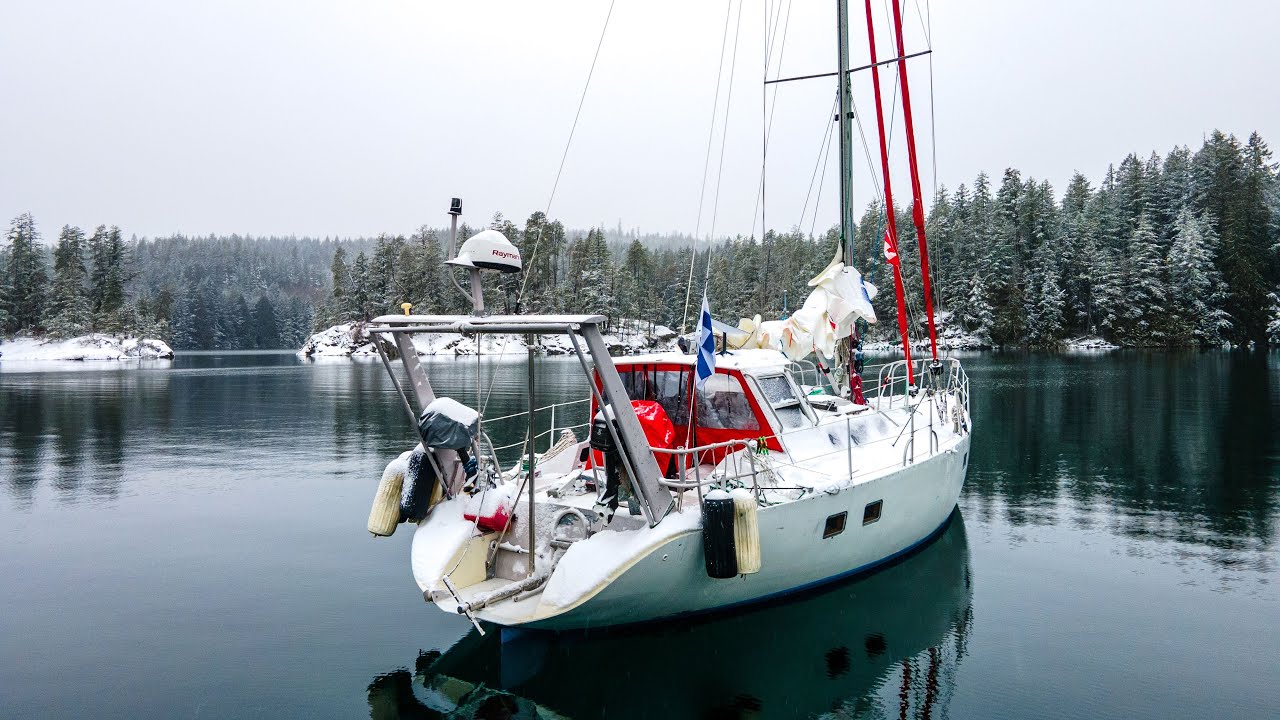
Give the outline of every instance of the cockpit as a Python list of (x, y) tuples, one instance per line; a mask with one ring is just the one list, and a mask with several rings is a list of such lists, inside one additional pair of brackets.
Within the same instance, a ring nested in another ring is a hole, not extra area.
[[(676, 445), (691, 448), (740, 439), (761, 439), (770, 450), (780, 451), (784, 448), (778, 436), (789, 431), (814, 426), (817, 417), (803, 398), (801, 390), (780, 366), (741, 367), (723, 362), (695, 393), (692, 359), (656, 356), (652, 359), (620, 359), (616, 367), (631, 400), (657, 402), (675, 427)], [(717, 463), (726, 449), (709, 450), (697, 459), (702, 463)]]

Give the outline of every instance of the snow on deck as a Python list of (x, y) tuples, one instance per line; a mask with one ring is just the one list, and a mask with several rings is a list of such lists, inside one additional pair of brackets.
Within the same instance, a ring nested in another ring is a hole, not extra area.
[(541, 602), (553, 609), (568, 608), (614, 580), (633, 564), (653, 550), (680, 534), (701, 528), (700, 512), (688, 510), (668, 515), (656, 527), (624, 531), (606, 529), (571, 545), (561, 559), (542, 593)]
[(0, 343), (0, 361), (7, 362), (116, 360), (171, 359), (174, 355), (173, 350), (162, 340), (102, 334), (92, 334), (63, 340), (56, 340), (41, 338), (18, 338)]

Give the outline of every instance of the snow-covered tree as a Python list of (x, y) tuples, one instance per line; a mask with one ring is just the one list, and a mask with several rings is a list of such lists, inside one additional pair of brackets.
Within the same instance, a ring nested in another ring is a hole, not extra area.
[(4, 283), (7, 296), (5, 303), (7, 319), (6, 331), (37, 330), (41, 325), (45, 311), (47, 276), (44, 254), (35, 222), (30, 213), (23, 213), (13, 220), (7, 237), (9, 245), (6, 258)]
[(983, 339), (988, 339), (993, 322), (993, 313), (992, 308), (988, 301), (986, 283), (980, 274), (975, 272), (970, 278), (967, 284), (966, 298), (960, 308), (959, 318), (965, 330)]
[(1270, 302), (1270, 320), (1268, 324), (1268, 339), (1271, 345), (1280, 345), (1280, 293), (1274, 292), (1268, 295)]
[(125, 303), (125, 252), (119, 228), (99, 226), (88, 240), (90, 292), (89, 297), (94, 320), (95, 329), (107, 332), (119, 332), (124, 329), (120, 312)]
[(1147, 217), (1144, 213), (1139, 217), (1129, 244), (1129, 252), (1125, 262), (1127, 296), (1123, 306), (1124, 330), (1127, 340), (1139, 343), (1162, 342), (1166, 336), (1163, 321), (1166, 299), (1166, 284), (1162, 258), (1157, 239)]
[(1196, 343), (1202, 346), (1213, 346), (1221, 344), (1224, 332), (1230, 329), (1230, 319), (1221, 303), (1221, 279), (1214, 265), (1215, 241), (1211, 226), (1184, 207), (1176, 219), (1173, 243), (1168, 256), (1170, 301), (1168, 311), (1172, 343)]
[(1065, 324), (1066, 295), (1062, 288), (1058, 263), (1053, 247), (1046, 242), (1037, 253), (1029, 284), (1025, 309), (1026, 316), (1027, 342), (1033, 346), (1052, 347), (1062, 336)]
[(54, 276), (50, 302), (50, 317), (47, 323), (47, 332), (56, 337), (74, 337), (87, 331), (92, 325), (92, 316), (86, 284), (88, 275), (84, 260), (84, 235), (79, 227), (63, 226), (54, 254)]

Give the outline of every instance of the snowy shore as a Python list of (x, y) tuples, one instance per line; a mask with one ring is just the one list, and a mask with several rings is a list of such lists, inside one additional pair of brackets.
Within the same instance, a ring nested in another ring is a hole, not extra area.
[[(417, 334), (413, 339), (418, 356), (526, 355), (528, 347), (523, 335), (500, 335), (466, 336), (456, 333), (440, 334)], [(377, 357), (377, 353), (363, 323), (346, 323), (331, 327), (310, 337), (298, 352), (300, 356), (312, 358), (355, 357)], [(677, 333), (667, 327), (658, 325), (650, 333), (648, 324), (634, 321), (624, 321), (616, 324), (612, 332), (604, 335), (604, 340), (612, 354), (628, 354), (674, 350)], [(566, 337), (559, 335), (539, 336), (538, 345), (540, 353), (548, 355), (566, 355), (573, 353), (573, 347)]]
[(174, 354), (171, 348), (161, 340), (100, 334), (92, 334), (74, 338), (59, 340), (42, 338), (20, 337), (0, 343), (0, 362), (73, 361), (110, 360), (172, 359)]

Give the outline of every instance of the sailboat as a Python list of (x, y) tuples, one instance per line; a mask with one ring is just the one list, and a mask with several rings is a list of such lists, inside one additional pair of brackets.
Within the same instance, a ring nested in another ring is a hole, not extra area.
[[(522, 272), (520, 251), (498, 232), (486, 230), (466, 240), (450, 263), (468, 272), (473, 313), (466, 315), (390, 315), (375, 318), (368, 331), (386, 341), (374, 343), (422, 443), (386, 465), (367, 525), (374, 535), (390, 535), (401, 522), (413, 526), (411, 572), (426, 601), (449, 613), (465, 615), (483, 634), (485, 625), (558, 631), (647, 623), (755, 604), (873, 570), (921, 546), (943, 531), (955, 508), (967, 469), (972, 432), (967, 375), (956, 358), (922, 359), (911, 359), (877, 74), (881, 65), (898, 62), (904, 106), (909, 107), (900, 17), (895, 3), (898, 58), (877, 62), (870, 2), (866, 4), (881, 141), (887, 220), (885, 255), (893, 269), (905, 358), (876, 368), (864, 367), (855, 346), (861, 321), (874, 321), (869, 287), (853, 267), (847, 6), (837, 2), (842, 252), (813, 282), (805, 328), (793, 322), (775, 342), (753, 328), (757, 345), (719, 354), (678, 352), (610, 357), (600, 315), (486, 315), (481, 288), (485, 274)], [(524, 336), (529, 347), (528, 367), (505, 365), (501, 371), (527, 375), (529, 404), (524, 460), (509, 469), (499, 464), (481, 411), (437, 394), (412, 342), (415, 336), (434, 333)], [(541, 338), (570, 346), (587, 383), (592, 419), (586, 439), (564, 434), (551, 450), (537, 454), (535, 347)], [(909, 139), (917, 221), (931, 339), (934, 325), (913, 140)], [(704, 305), (701, 339), (714, 333)], [(817, 354), (817, 362), (797, 361), (800, 351)], [(461, 203), (454, 201), (452, 247)], [(391, 365), (398, 356), (406, 382)]]
[[(859, 708), (852, 716), (878, 716), (866, 706), (913, 718), (945, 717), (971, 626), (973, 581), (963, 520), (958, 514), (938, 539), (913, 557), (854, 584), (836, 586), (794, 602), (737, 613), (698, 623), (676, 623), (629, 632), (555, 634), (522, 632), (502, 639), (470, 632), (445, 650), (421, 652), (412, 675), (405, 669), (377, 677), (369, 687), (369, 705), (413, 709), (413, 717), (460, 716), (499, 693), (512, 705), (537, 708), (537, 717), (681, 718), (734, 717), (820, 717), (834, 709)], [(630, 659), (626, 674), (631, 687), (663, 687), (639, 702), (610, 682), (566, 683), (587, 668), (608, 668), (620, 658)], [(671, 657), (681, 657), (696, 672), (671, 672)], [(887, 686), (895, 691), (889, 698), (877, 698), (877, 689)]]

